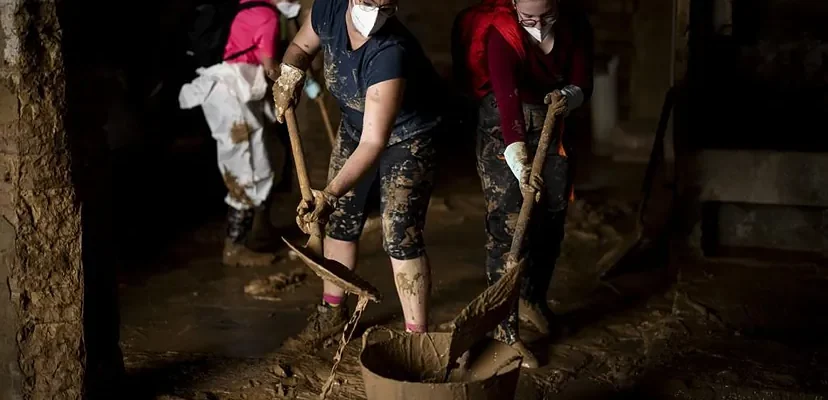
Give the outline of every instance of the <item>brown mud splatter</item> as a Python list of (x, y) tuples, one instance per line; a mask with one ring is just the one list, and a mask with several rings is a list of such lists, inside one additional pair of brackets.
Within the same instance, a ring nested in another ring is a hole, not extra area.
[(233, 144), (241, 143), (249, 140), (251, 128), (249, 124), (244, 121), (239, 122), (234, 122), (231, 128), (230, 135), (231, 140)]
[(253, 206), (253, 203), (250, 198), (246, 194), (244, 186), (240, 185), (236, 176), (231, 172), (225, 168), (224, 172), (223, 177), (224, 182), (228, 190), (230, 197), (237, 201), (241, 203), (249, 206)]
[(424, 280), (424, 275), (420, 273), (416, 273), (412, 279), (408, 279), (408, 275), (403, 272), (400, 272), (395, 275), (395, 281), (400, 291), (404, 293), (408, 294), (412, 296), (417, 296), (419, 289), (424, 284), (420, 283)]

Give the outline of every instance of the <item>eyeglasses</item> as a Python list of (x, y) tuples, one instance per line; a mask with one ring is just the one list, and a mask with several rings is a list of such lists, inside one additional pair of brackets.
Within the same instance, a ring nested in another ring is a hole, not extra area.
[(522, 25), (526, 27), (535, 27), (541, 20), (544, 25), (549, 25), (555, 23), (557, 19), (557, 14), (552, 14), (544, 16), (539, 20), (531, 19), (524, 19), (518, 15), (520, 19), (519, 22)]
[(382, 5), (378, 5), (371, 0), (362, 0), (357, 6), (361, 8), (363, 11), (370, 12), (378, 11), (388, 17), (395, 15), (398, 9), (398, 5), (396, 3), (392, 4)]

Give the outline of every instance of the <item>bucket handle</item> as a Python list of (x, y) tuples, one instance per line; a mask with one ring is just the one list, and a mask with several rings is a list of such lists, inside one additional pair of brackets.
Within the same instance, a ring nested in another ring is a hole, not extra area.
[(363, 333), (362, 338), (362, 351), (364, 351), (367, 345), (367, 342), (370, 337), (375, 331), (380, 330), (390, 334), (394, 338), (402, 335), (400, 333), (384, 326), (375, 325), (375, 326), (370, 327)]

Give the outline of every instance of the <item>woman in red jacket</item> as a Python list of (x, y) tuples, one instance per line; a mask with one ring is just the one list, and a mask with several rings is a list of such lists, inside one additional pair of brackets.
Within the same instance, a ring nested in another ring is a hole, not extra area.
[(483, 0), (481, 4), (466, 10), (458, 17), (454, 32), (455, 76), (466, 78), (466, 88), (479, 102), (477, 130), (477, 166), (487, 206), (486, 220), (487, 244), (486, 272), (489, 284), (496, 282), (503, 274), (523, 196), (529, 187), (542, 190), (541, 202), (532, 216), (525, 259), (528, 264), (521, 292), (520, 311), (516, 310), (500, 326), (498, 336), (524, 354), (524, 367), (537, 367), (537, 360), (520, 341), (518, 334), (518, 318), (533, 325), (542, 333), (549, 334), (554, 316), (547, 304), (546, 295), (564, 234), (564, 220), (571, 191), (571, 178), (562, 133), (554, 136), (542, 176), (531, 176), (531, 157), (536, 149), (549, 102), (561, 105), (555, 112), (565, 117), (589, 98), (592, 90), (592, 30), (585, 14), (556, 0)]

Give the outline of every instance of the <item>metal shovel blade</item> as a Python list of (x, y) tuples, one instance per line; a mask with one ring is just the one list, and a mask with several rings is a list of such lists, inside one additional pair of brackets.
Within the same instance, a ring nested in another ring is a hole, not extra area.
[(292, 243), (283, 237), (282, 239), (290, 249), (294, 251), (305, 264), (318, 276), (322, 279), (333, 283), (347, 292), (354, 294), (361, 297), (363, 296), (377, 303), (382, 300), (382, 295), (376, 288), (342, 264), (333, 260), (323, 258), (318, 256), (305, 247), (294, 246)]

